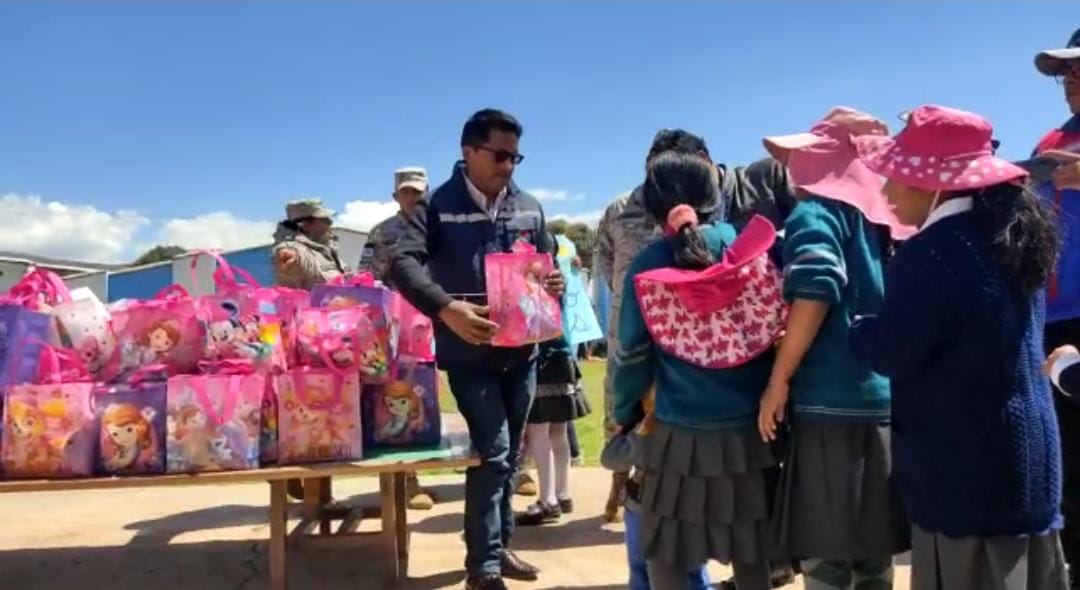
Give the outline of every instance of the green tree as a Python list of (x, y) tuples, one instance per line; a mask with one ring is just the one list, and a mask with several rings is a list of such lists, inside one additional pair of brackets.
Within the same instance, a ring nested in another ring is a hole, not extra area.
[(574, 243), (583, 268), (592, 270), (592, 257), (597, 241), (597, 234), (596, 229), (585, 223), (570, 223), (563, 219), (548, 222), (548, 230), (555, 235), (564, 235)]
[(174, 245), (158, 245), (138, 257), (130, 266), (139, 266), (161, 262), (168, 261), (180, 255), (187, 253), (187, 249)]

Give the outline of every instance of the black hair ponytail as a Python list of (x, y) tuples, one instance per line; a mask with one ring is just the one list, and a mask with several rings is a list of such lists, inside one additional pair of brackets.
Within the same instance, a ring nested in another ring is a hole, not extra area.
[[(646, 208), (656, 221), (665, 227), (667, 238), (674, 251), (675, 264), (680, 268), (701, 269), (713, 265), (716, 259), (710, 250), (697, 224), (696, 212), (718, 200), (719, 187), (710, 164), (697, 155), (667, 151), (661, 153), (650, 161), (643, 193)], [(695, 214), (688, 215), (671, 214), (682, 205), (687, 207)], [(673, 219), (677, 225), (669, 227)]]

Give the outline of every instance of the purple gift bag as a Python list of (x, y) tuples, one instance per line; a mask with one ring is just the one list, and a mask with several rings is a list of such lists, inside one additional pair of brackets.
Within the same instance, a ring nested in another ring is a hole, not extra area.
[(438, 396), (438, 378), (435, 362), (418, 362), (402, 358), (397, 365), (395, 379), (385, 385), (367, 385), (363, 390), (362, 407), (365, 444), (366, 448), (387, 447), (425, 447), (438, 445), (441, 441), (441, 417)]
[(38, 372), (42, 342), (47, 340), (50, 328), (51, 317), (45, 314), (32, 311), (21, 305), (0, 305), (0, 386), (6, 386), (34, 382)]
[(101, 385), (95, 389), (96, 422), (99, 440), (99, 451), (97, 457), (97, 473), (104, 475), (144, 475), (165, 473), (166, 459), (166, 405), (167, 381), (143, 381), (133, 385), (129, 384)]

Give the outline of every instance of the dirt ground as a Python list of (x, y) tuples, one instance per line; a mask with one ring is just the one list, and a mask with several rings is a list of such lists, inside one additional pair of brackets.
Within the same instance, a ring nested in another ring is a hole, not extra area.
[[(264, 484), (1, 495), (0, 505), (0, 589), (35, 590), (109, 589), (118, 590), (258, 589), (267, 587), (268, 487)], [(622, 525), (603, 524), (600, 517), (610, 475), (600, 468), (580, 468), (573, 471), (578, 510), (558, 525), (519, 530), (513, 544), (522, 556), (544, 570), (539, 582), (510, 584), (514, 590), (580, 589), (609, 590), (626, 587), (627, 574)], [(413, 533), (409, 580), (401, 587), (406, 590), (429, 590), (463, 588), (463, 475), (446, 475), (422, 479), (442, 500), (434, 511), (410, 513)], [(371, 590), (383, 588), (378, 551), (373, 545), (350, 547), (305, 546), (290, 554), (290, 590)], [(335, 496), (354, 505), (377, 505), (377, 481), (369, 477), (335, 482)], [(896, 589), (907, 589), (907, 566), (899, 566)], [(712, 563), (711, 570), (713, 582), (726, 578), (727, 569)], [(377, 522), (365, 523), (360, 530), (376, 530)], [(515, 502), (523, 509), (530, 499), (518, 497)]]

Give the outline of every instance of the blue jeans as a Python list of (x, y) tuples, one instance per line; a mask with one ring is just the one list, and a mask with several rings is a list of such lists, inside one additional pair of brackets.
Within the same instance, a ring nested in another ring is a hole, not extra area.
[(536, 390), (536, 362), (501, 369), (455, 370), (448, 372), (450, 386), (459, 408), (468, 425), (471, 442), (481, 460), (480, 466), (466, 470), (465, 516), (466, 568), (470, 574), (499, 573), (501, 556), (508, 544), (513, 531), (514, 517), (511, 505), (512, 493), (512, 477), (515, 471), (526, 421)]
[[(647, 568), (647, 564), (640, 538), (641, 515), (628, 507), (624, 510), (625, 536), (630, 573), (629, 590), (651, 590)], [(710, 588), (706, 567), (702, 565), (699, 571), (690, 574), (687, 581), (687, 588), (691, 590), (706, 590)]]

